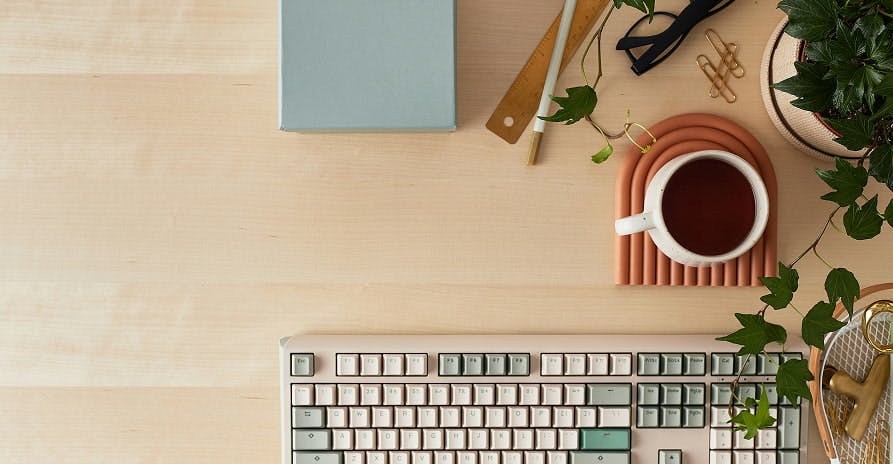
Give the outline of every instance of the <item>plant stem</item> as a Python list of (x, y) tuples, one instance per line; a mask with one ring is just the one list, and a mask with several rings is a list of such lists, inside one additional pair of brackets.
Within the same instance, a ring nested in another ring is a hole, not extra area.
[(608, 11), (605, 15), (600, 25), (588, 43), (581, 58), (580, 68), (586, 85), (590, 85), (586, 72), (585, 67), (586, 58), (594, 42), (598, 41), (598, 73), (595, 82), (590, 86), (595, 88), (603, 74), (602, 69), (602, 61), (601, 36), (607, 22), (615, 8), (609, 7)]
[(830, 269), (834, 269), (834, 267), (830, 264), (819, 254), (815, 248), (812, 249), (813, 253), (816, 258), (817, 258)]

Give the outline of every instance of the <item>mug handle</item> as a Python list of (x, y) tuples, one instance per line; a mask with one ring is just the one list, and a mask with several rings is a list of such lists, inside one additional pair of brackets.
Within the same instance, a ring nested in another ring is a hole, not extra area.
[(619, 219), (615, 221), (615, 230), (617, 234), (623, 236), (642, 232), (656, 228), (653, 217), (653, 212), (650, 211)]

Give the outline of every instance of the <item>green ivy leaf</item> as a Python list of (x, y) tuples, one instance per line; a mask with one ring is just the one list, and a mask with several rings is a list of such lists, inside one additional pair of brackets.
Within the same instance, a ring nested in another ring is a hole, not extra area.
[(568, 125), (576, 122), (593, 112), (597, 103), (597, 95), (594, 88), (587, 85), (565, 89), (568, 97), (563, 97), (551, 96), (551, 99), (556, 103), (562, 107), (551, 116), (547, 117), (540, 117), (540, 119), (550, 122), (563, 122)]
[(869, 146), (873, 140), (874, 134), (874, 125), (868, 117), (860, 113), (853, 118), (845, 119), (826, 119), (827, 122), (842, 135), (834, 140), (850, 150), (857, 151)]
[(843, 304), (852, 318), (853, 313), (853, 307), (855, 299), (860, 297), (860, 285), (853, 273), (844, 268), (834, 268), (828, 274), (825, 281), (825, 288), (830, 305), (835, 305), (839, 299)]
[(836, 0), (782, 0), (777, 6), (788, 15), (789, 21), (786, 31), (791, 36), (808, 42), (822, 40), (831, 34), (835, 29), (837, 21), (838, 7)]
[(777, 390), (779, 395), (786, 398), (794, 405), (799, 405), (801, 397), (807, 400), (812, 399), (807, 382), (814, 379), (813, 375), (810, 373), (807, 360), (803, 359), (791, 359), (780, 365), (776, 375)]
[(823, 301), (817, 303), (807, 314), (802, 321), (802, 337), (805, 342), (810, 345), (820, 349), (824, 349), (824, 338), (826, 334), (834, 332), (847, 324), (838, 320), (833, 317), (834, 305)]
[(776, 419), (770, 416), (770, 406), (765, 388), (764, 386), (761, 391), (759, 402), (754, 402), (753, 398), (747, 398), (747, 402), (746, 407), (751, 408), (755, 404), (756, 408), (755, 413), (751, 413), (749, 409), (742, 409), (731, 421), (737, 431), (744, 431), (746, 433), (744, 438), (748, 440), (753, 438), (760, 430), (775, 424)]
[(830, 48), (831, 40), (822, 40), (822, 41), (806, 43), (805, 48), (807, 58), (813, 62), (826, 64), (835, 61), (834, 55)]
[(885, 215), (884, 215), (887, 222), (892, 228), (893, 226), (893, 200), (891, 200), (887, 207), (885, 211)]
[(824, 64), (811, 62), (798, 62), (793, 63), (797, 71), (794, 76), (772, 85), (773, 88), (798, 97), (791, 102), (795, 107), (812, 112), (823, 112), (830, 108), (835, 90), (835, 81), (825, 77), (829, 70)]
[(879, 182), (884, 184), (891, 190), (893, 190), (893, 146), (888, 144), (884, 144), (873, 149), (869, 155), (869, 164), (868, 173)]
[(609, 144), (606, 146), (596, 154), (592, 156), (592, 161), (597, 164), (600, 164), (607, 160), (611, 156), (613, 152), (613, 148), (611, 144)]
[(878, 197), (876, 194), (873, 198), (864, 203), (861, 207), (857, 203), (852, 204), (844, 215), (844, 224), (847, 234), (852, 238), (858, 240), (865, 240), (870, 239), (880, 234), (883, 222), (883, 218), (877, 210)]
[(818, 169), (816, 171), (819, 177), (835, 191), (826, 194), (821, 197), (822, 199), (833, 202), (841, 206), (847, 206), (855, 202), (862, 194), (868, 180), (868, 173), (862, 166), (855, 166), (840, 158), (836, 158), (836, 170), (831, 170), (827, 171)]
[(624, 4), (625, 4), (637, 9), (642, 12), (649, 15), (649, 22), (653, 19), (653, 15), (655, 10), (655, 0), (613, 0), (614, 6), (616, 8), (620, 8)]
[(884, 21), (879, 14), (874, 13), (870, 14), (867, 14), (857, 19), (854, 25), (854, 29), (861, 31), (863, 35), (868, 41), (873, 43), (878, 36), (884, 31), (885, 27)]
[(742, 354), (759, 354), (763, 352), (768, 344), (774, 342), (781, 344), (785, 343), (787, 336), (786, 330), (781, 326), (767, 322), (764, 317), (756, 314), (746, 314), (736, 313), (735, 315), (742, 327), (742, 328), (733, 333), (716, 339), (742, 346), (737, 353)]
[(761, 297), (761, 301), (771, 306), (777, 310), (785, 307), (792, 301), (794, 293), (798, 290), (799, 275), (796, 269), (790, 268), (780, 261), (778, 264), (778, 277), (760, 277), (760, 281), (771, 293)]

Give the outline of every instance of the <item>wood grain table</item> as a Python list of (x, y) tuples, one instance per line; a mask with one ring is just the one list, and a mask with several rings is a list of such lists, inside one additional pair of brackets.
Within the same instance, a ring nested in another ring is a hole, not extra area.
[[(509, 146), (483, 128), (487, 117), (560, 7), (562, 1), (458, 0), (458, 132), (437, 134), (296, 134), (277, 131), (277, 2), (273, 0), (95, 0), (73, 1), (3, 0), (0, 9), (0, 463), (272, 463), (278, 460), (277, 340), (292, 333), (725, 333), (735, 328), (732, 312), (757, 310), (759, 288), (637, 288), (613, 286), (613, 187), (617, 159), (596, 167), (588, 158), (601, 147), (597, 135), (585, 126), (547, 127), (538, 167), (525, 166), (528, 136)], [(757, 75), (764, 43), (781, 16), (773, 0), (740, 0), (708, 23), (737, 44), (748, 75), (734, 84), (740, 100), (734, 105), (706, 97), (707, 83), (694, 63), (698, 54), (711, 52), (701, 24), (671, 59), (643, 77), (633, 76), (623, 55), (609, 48), (638, 15), (624, 10), (608, 27), (599, 120), (616, 127), (628, 111), (646, 125), (682, 112), (709, 112), (730, 117), (750, 129), (767, 146), (780, 178), (780, 256), (790, 259), (811, 241), (830, 206), (817, 198), (826, 189), (811, 169), (824, 164), (795, 151), (776, 133), (760, 101)], [(866, 245), (832, 234), (821, 252), (831, 263), (852, 268), (864, 284), (890, 281), (890, 231)], [(808, 259), (802, 267), (802, 305), (822, 296), (823, 265)], [(787, 310), (771, 315), (799, 334), (798, 318)], [(558, 86), (579, 85), (579, 72), (571, 66)], [(659, 7), (677, 11), (685, 0), (659, 0)], [(825, 462), (815, 445), (809, 463)]]

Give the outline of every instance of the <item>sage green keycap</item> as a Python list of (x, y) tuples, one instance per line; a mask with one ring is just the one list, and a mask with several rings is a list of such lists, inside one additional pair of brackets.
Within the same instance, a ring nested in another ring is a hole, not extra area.
[(331, 449), (331, 431), (322, 429), (295, 429), (293, 432), (293, 450), (327, 450)]
[(507, 370), (506, 367), (506, 354), (485, 354), (486, 375), (491, 376), (501, 376), (506, 375)]
[(587, 384), (587, 405), (609, 406), (613, 405), (624, 406), (631, 404), (631, 384)]
[(658, 460), (658, 464), (682, 464), (682, 450), (663, 450), (659, 450)]
[(325, 408), (309, 407), (292, 407), (292, 428), (321, 428), (325, 427)]
[(731, 391), (731, 384), (723, 383), (715, 383), (711, 385), (711, 405), (721, 406), (728, 405), (731, 399), (732, 392)]
[(682, 424), (682, 413), (681, 408), (664, 406), (665, 407), (661, 407), (661, 428), (681, 428)]
[(638, 355), (638, 375), (643, 376), (655, 376), (660, 374), (660, 355), (653, 353), (642, 353)]
[(799, 464), (799, 451), (779, 451), (778, 454), (777, 464)]
[(682, 384), (661, 384), (662, 396), (662, 404), (667, 405), (682, 405)]
[(778, 449), (798, 449), (800, 445), (800, 409), (792, 407), (779, 407), (779, 415), (777, 423), (778, 433)]
[(763, 384), (768, 401), (770, 405), (777, 405), (779, 400), (778, 395), (777, 388), (776, 384)]
[(658, 405), (660, 404), (660, 384), (645, 384), (641, 383), (637, 385), (638, 392), (637, 403), (639, 406)]
[(659, 426), (660, 416), (660, 412), (658, 407), (644, 407), (640, 406), (636, 408), (637, 410), (637, 428), (655, 428)]
[(672, 376), (682, 375), (683, 371), (683, 360), (681, 354), (661, 354), (661, 375)]
[(740, 372), (742, 376), (743, 375), (756, 375), (757, 371), (757, 361), (756, 356), (752, 355), (736, 355), (736, 372)]
[(525, 353), (521, 353), (519, 354), (508, 354), (508, 374), (512, 376), (529, 376), (530, 355)]
[(570, 454), (570, 464), (630, 464), (630, 452), (594, 452), (572, 451)]
[(711, 374), (715, 376), (724, 376), (733, 375), (735, 366), (734, 359), (735, 355), (732, 353), (713, 353), (711, 359)]
[(447, 354), (441, 353), (439, 356), (439, 376), (456, 376), (461, 375), (462, 371), (461, 366), (461, 354)]
[(751, 398), (755, 400), (758, 399), (757, 392), (757, 386), (754, 384), (739, 384), (736, 393), (737, 399), (736, 404), (740, 405), (744, 405), (747, 399)]
[(705, 386), (702, 384), (684, 384), (683, 389), (684, 405), (703, 405), (705, 402)]
[(292, 464), (342, 464), (342, 459), (343, 453), (339, 452), (317, 452), (297, 451), (293, 451), (292, 455), (293, 457)]
[(781, 353), (781, 358), (780, 363), (783, 364), (788, 361), (791, 360), (801, 360), (802, 358), (802, 354), (800, 353)]
[(314, 376), (314, 353), (293, 353), (291, 356), (291, 376)]
[(684, 375), (701, 376), (706, 374), (706, 355), (702, 353), (688, 353), (683, 355), (683, 360), (684, 366), (683, 370)]
[(773, 376), (777, 374), (778, 367), (781, 361), (779, 353), (769, 353), (767, 354), (762, 354), (758, 356), (758, 375), (766, 375)]
[(702, 407), (693, 407), (687, 406), (683, 408), (683, 428), (700, 428), (704, 427), (706, 422), (705, 415), (705, 409)]
[(463, 371), (463, 375), (468, 376), (480, 376), (484, 375), (484, 354), (463, 354), (462, 357)]
[(631, 431), (627, 428), (606, 428), (602, 429), (596, 428), (585, 428), (579, 430), (579, 442), (581, 451), (582, 450), (615, 451), (613, 450), (626, 451), (630, 450), (631, 444)]

